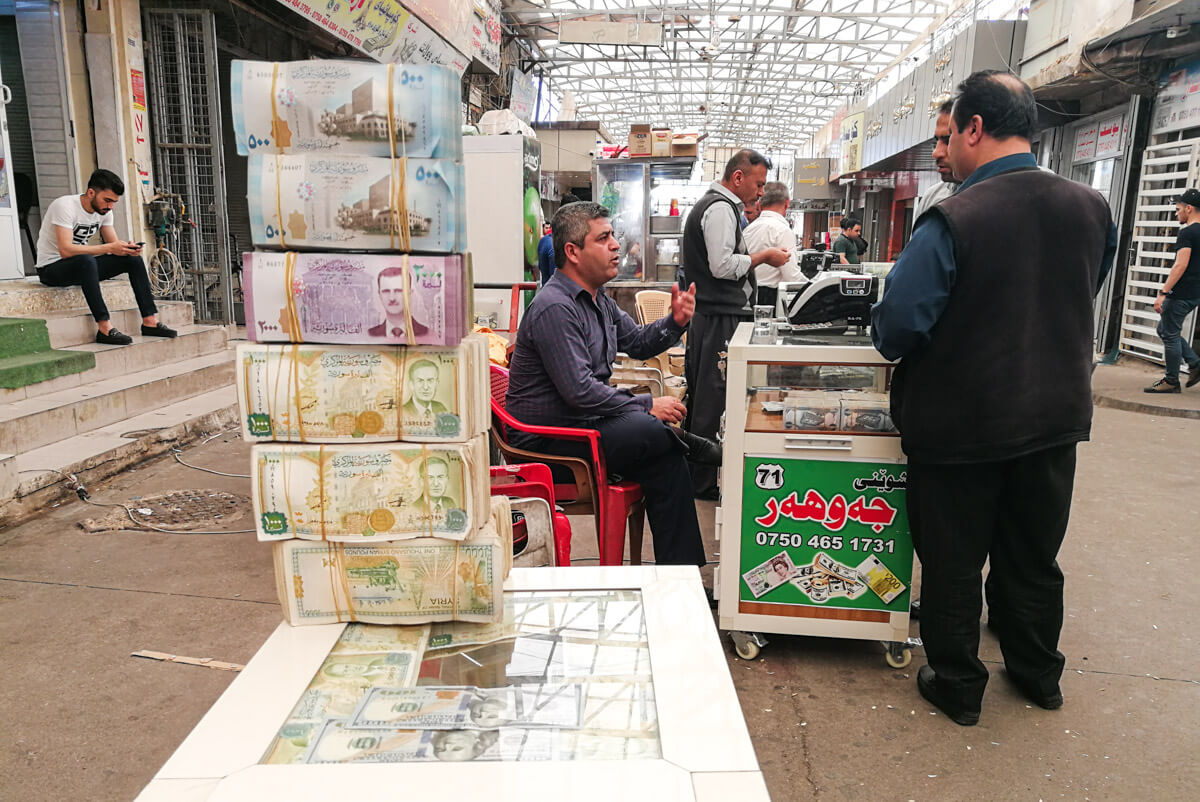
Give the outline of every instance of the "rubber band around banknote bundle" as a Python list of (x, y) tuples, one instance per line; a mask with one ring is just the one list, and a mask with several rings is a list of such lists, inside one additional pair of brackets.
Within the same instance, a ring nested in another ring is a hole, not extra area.
[(271, 93), (272, 135), (276, 145), (276, 153), (274, 157), (275, 171), (275, 193), (277, 220), (281, 247), (286, 249), (287, 245), (283, 221), (281, 198), (281, 167), (280, 156), (282, 152), (278, 134), (282, 125), (277, 110), (277, 81), (280, 64), (276, 61), (273, 65)]
[(293, 251), (287, 251), (284, 256), (285, 268), (285, 286), (284, 290), (286, 319), (289, 330), (290, 339), (292, 343), (303, 343), (304, 339), (300, 324), (300, 319), (296, 302), (297, 289), (295, 285), (295, 271), (298, 260), (299, 254)]

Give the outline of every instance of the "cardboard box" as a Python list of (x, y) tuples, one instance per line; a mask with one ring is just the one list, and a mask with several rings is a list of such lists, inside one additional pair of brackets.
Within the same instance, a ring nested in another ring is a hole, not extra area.
[(653, 128), (651, 132), (652, 156), (657, 157), (668, 157), (671, 155), (672, 133), (671, 129), (667, 128)]
[(694, 157), (698, 155), (698, 144), (699, 138), (697, 133), (674, 133), (671, 138), (670, 153), (671, 157)]
[(630, 128), (628, 147), (628, 153), (630, 157), (648, 157), (652, 155), (652, 147), (651, 130), (649, 124), (633, 124)]

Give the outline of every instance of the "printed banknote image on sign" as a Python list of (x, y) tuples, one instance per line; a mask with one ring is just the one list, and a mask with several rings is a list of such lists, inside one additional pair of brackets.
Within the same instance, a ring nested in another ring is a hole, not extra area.
[(740, 600), (766, 603), (900, 612), (908, 609), (912, 572), (912, 545), (905, 504), (905, 465), (868, 462), (795, 460), (748, 456), (745, 460), (742, 513)]

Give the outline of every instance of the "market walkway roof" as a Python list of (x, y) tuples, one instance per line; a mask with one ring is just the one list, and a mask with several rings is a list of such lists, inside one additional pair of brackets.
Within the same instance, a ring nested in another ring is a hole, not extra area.
[(529, 42), (555, 93), (570, 89), (576, 99), (580, 118), (600, 119), (617, 138), (625, 135), (631, 122), (659, 123), (709, 134), (708, 145), (754, 145), (774, 150), (792, 150), (810, 138), (838, 108), (863, 93), (876, 76), (908, 55), (914, 45), (925, 39), (964, 0), (665, 0), (657, 4), (606, 0), (517, 0), (505, 3), (505, 19)]

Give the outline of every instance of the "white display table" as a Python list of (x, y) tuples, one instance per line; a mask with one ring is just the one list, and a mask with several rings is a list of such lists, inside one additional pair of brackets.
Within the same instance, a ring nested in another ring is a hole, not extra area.
[[(280, 728), (296, 716), (297, 701), (322, 678), (331, 650), (353, 633), (346, 624), (295, 628), (282, 623), (137, 799), (144, 802), (365, 799), (398, 797), (427, 800), (553, 800), (609, 802), (616, 799), (679, 800), (764, 800), (768, 797), (696, 567), (515, 568), (505, 587), (509, 613), (504, 626), (454, 624), (450, 635), (436, 625), (421, 658), (418, 686), (538, 687), (568, 682), (588, 699), (581, 707), (582, 729), (522, 729), (546, 749), (531, 758), (496, 729), (510, 753), (450, 765), (426, 756), (418, 762), (388, 762), (376, 752), (368, 762), (263, 764), (287, 731)], [(313, 759), (314, 745), (288, 759)]]

